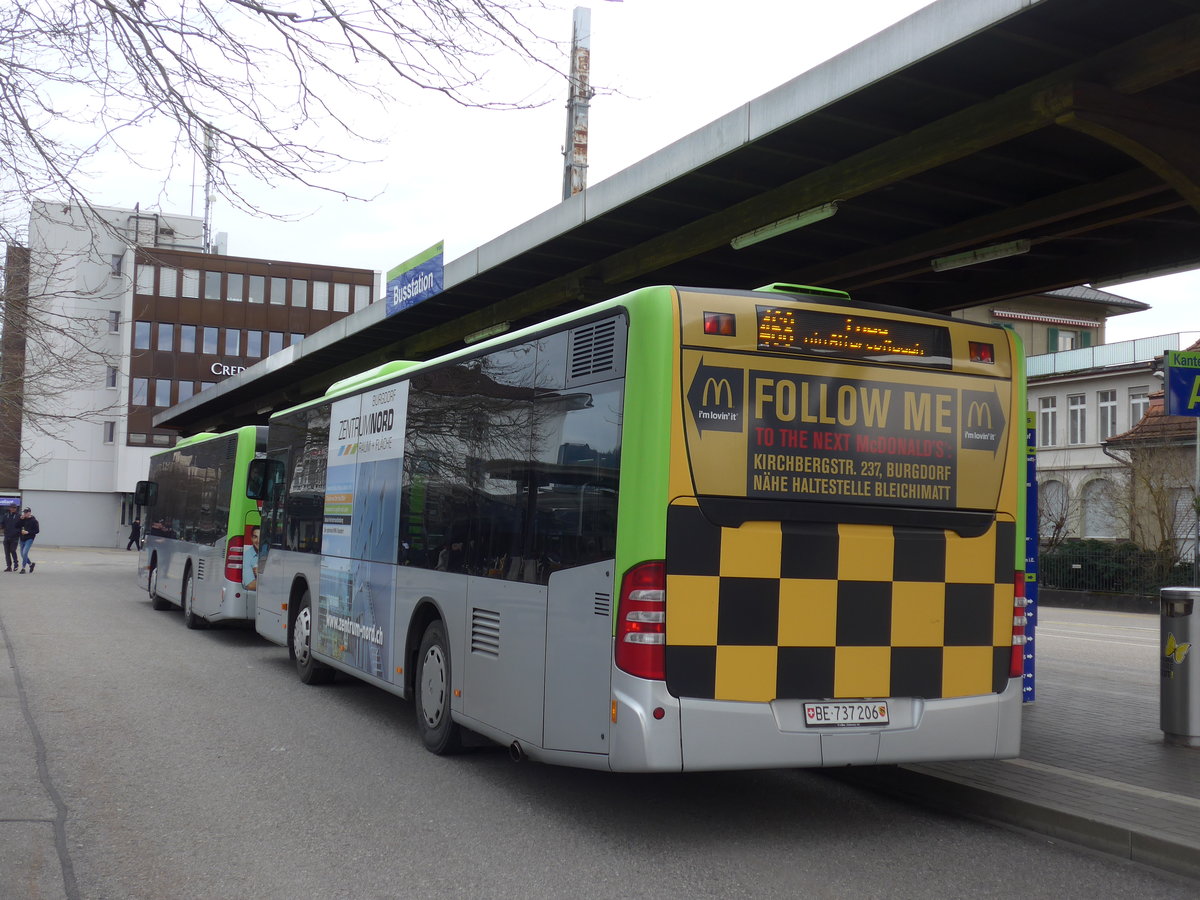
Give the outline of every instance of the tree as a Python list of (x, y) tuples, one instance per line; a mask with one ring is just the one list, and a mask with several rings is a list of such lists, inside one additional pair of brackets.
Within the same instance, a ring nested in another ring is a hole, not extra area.
[(1108, 454), (1123, 464), (1125, 518), (1130, 522), (1132, 540), (1138, 545), (1155, 553), (1157, 569), (1164, 574), (1179, 564), (1192, 558), (1195, 538), (1196, 500), (1193, 478), (1194, 444), (1176, 440), (1125, 440), (1111, 447)]
[[(54, 200), (65, 214), (74, 210), (99, 231), (84, 254), (104, 264), (114, 240), (129, 249), (137, 238), (116, 227), (92, 204), (89, 181), (115, 165), (143, 167), (165, 183), (161, 162), (187, 169), (197, 159), (205, 161), (206, 193), (252, 213), (271, 215), (247, 199), (247, 184), (293, 182), (346, 197), (330, 177), (357, 160), (342, 149), (376, 141), (371, 125), (395, 115), (390, 107), (418, 91), (432, 91), (461, 106), (512, 109), (534, 106), (528, 86), (515, 85), (513, 97), (493, 96), (487, 67), (513, 58), (546, 69), (555, 45), (538, 37), (531, 25), (544, 0), (96, 0), (10, 0), (0, 10), (0, 252), (5, 252), (2, 380), (0, 396), (0, 467), (11, 468), (22, 429), (58, 435), (69, 445), (71, 424), (111, 417), (111, 409), (70, 409), (61, 402), (65, 392), (81, 383), (100, 384), (120, 355), (96, 338), (111, 330), (105, 314), (76, 303), (75, 259), (36, 259), (22, 251), (37, 200)], [(0, 481), (15, 486), (17, 477), (4, 471)], [(210, 246), (207, 218), (202, 243)]]
[(240, 186), (244, 177), (268, 183), (286, 180), (341, 194), (326, 177), (353, 161), (328, 139), (334, 130), (358, 142), (373, 140), (369, 123), (385, 119), (389, 105), (413, 90), (437, 92), (456, 104), (492, 108), (530, 107), (528, 88), (518, 86), (516, 98), (488, 96), (487, 66), (501, 55), (545, 66), (551, 45), (524, 23), (543, 6), (542, 0), (78, 0), (10, 0), (0, 13), (0, 145), (0, 241), (17, 244), (30, 199), (39, 196), (87, 206), (83, 181), (93, 165), (118, 153), (137, 167), (169, 158), (174, 166), (187, 166), (196, 158), (210, 160), (208, 192), (253, 212)]

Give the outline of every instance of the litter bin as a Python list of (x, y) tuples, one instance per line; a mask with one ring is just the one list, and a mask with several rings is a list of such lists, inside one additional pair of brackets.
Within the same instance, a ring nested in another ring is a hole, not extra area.
[(1161, 636), (1160, 721), (1165, 743), (1200, 748), (1200, 660), (1192, 648), (1200, 630), (1195, 624), (1200, 588), (1168, 587), (1160, 590), (1160, 632)]

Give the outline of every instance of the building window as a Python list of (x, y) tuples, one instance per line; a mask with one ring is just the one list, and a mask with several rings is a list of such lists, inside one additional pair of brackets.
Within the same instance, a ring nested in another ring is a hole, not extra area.
[(324, 281), (313, 281), (313, 288), (312, 309), (320, 311), (327, 311), (329, 307), (329, 283)]
[(204, 276), (204, 298), (211, 300), (218, 300), (222, 299), (221, 288), (221, 273), (205, 271)]
[(1081, 537), (1096, 539), (1110, 539), (1119, 537), (1118, 531), (1119, 517), (1111, 485), (1106, 479), (1095, 479), (1085, 486), (1082, 493), (1082, 507), (1081, 516), (1083, 533)]
[(230, 273), (226, 275), (226, 300), (233, 302), (242, 302), (243, 298), (244, 284), (243, 274)]
[(292, 333), (290, 336), (290, 345), (295, 346), (302, 342), (305, 336), (305, 335), (298, 333)]
[(136, 267), (136, 292), (140, 294), (154, 294), (154, 285), (155, 267), (143, 264)]
[(159, 323), (156, 349), (160, 351), (169, 351), (173, 350), (173, 338), (174, 326), (170, 323)]
[(109, 333), (119, 333), (120, 323), (120, 311), (109, 311), (108, 313)]
[(106, 366), (106, 387), (111, 388), (117, 388), (118, 372), (117, 367), (113, 366)]
[(179, 351), (182, 353), (194, 353), (196, 349), (196, 325), (185, 324), (180, 326), (180, 344)]
[(131, 405), (136, 406), (146, 406), (148, 403), (148, 397), (149, 383), (147, 378), (136, 377), (132, 379), (131, 400)]
[(177, 296), (177, 288), (178, 270), (167, 267), (162, 267), (159, 272), (159, 279), (158, 296), (166, 298), (173, 298)]
[(268, 355), (278, 352), (283, 349), (283, 333), (271, 331), (268, 336)]
[(1038, 447), (1050, 447), (1056, 444), (1057, 411), (1056, 406), (1056, 397), (1045, 397), (1039, 398)]
[(187, 298), (198, 298), (200, 286), (200, 270), (184, 269), (182, 273), (183, 275), (183, 282), (182, 297)]
[(1145, 415), (1148, 409), (1149, 403), (1147, 386), (1129, 388), (1130, 427), (1136, 425)]
[(333, 311), (338, 312), (348, 312), (350, 307), (350, 285), (345, 283), (335, 283), (333, 286)]
[(154, 434), (152, 437), (153, 444), (161, 446), (167, 446), (170, 442), (170, 436), (166, 434)]
[(178, 402), (181, 403), (191, 398), (195, 393), (194, 382), (190, 381), (182, 381), (178, 383)]
[(354, 285), (354, 309), (357, 311), (365, 308), (370, 304), (371, 296), (371, 290), (370, 286), (364, 285)]
[(171, 381), (168, 379), (155, 379), (155, 395), (154, 406), (159, 407), (166, 407), (171, 405)]
[(246, 356), (257, 358), (262, 356), (262, 332), (257, 330), (250, 330), (246, 332)]
[(110, 274), (114, 276), (121, 276), (123, 267), (124, 253), (119, 254), (112, 254), (110, 260)]
[(144, 321), (135, 321), (133, 349), (138, 350), (148, 350), (150, 347), (151, 331), (151, 323)]
[(116, 421), (105, 421), (103, 424), (103, 442), (106, 444), (111, 444), (115, 442), (116, 425)]
[(200, 384), (200, 390), (203, 391), (208, 389), (214, 386), (216, 382), (202, 381)]
[(1077, 332), (1058, 329), (1051, 329), (1050, 334), (1052, 341), (1052, 351), (1062, 351), (1075, 349), (1078, 341), (1078, 336)]
[(225, 354), (231, 356), (237, 356), (240, 352), (240, 330), (231, 328), (225, 330)]
[(1086, 395), (1068, 395), (1069, 441), (1072, 446), (1086, 443)]
[(307, 304), (307, 280), (293, 279), (291, 285), (291, 302), (293, 307), (305, 307)]
[(286, 302), (286, 289), (287, 279), (282, 277), (272, 277), (270, 285), (270, 303), (274, 305), (284, 305)]
[(1113, 436), (1116, 432), (1116, 412), (1117, 402), (1115, 389), (1097, 392), (1099, 423), (1099, 440), (1103, 441)]
[(128, 436), (128, 442), (131, 444), (145, 444), (147, 441), (147, 435), (144, 433), (130, 433)]
[(218, 328), (213, 326), (206, 326), (203, 328), (202, 341), (202, 354), (215, 355), (218, 353)]
[(261, 304), (265, 302), (265, 276), (257, 275), (250, 275), (248, 279), (249, 285), (249, 303)]

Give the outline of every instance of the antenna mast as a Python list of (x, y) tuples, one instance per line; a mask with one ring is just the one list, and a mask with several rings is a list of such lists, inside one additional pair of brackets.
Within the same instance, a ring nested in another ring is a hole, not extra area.
[(216, 144), (211, 125), (205, 124), (204, 163), (205, 177), (204, 200), (203, 237), (204, 252), (209, 253), (213, 252), (212, 241), (212, 207), (215, 200), (214, 189), (214, 175)]
[(573, 16), (573, 32), (567, 113), (566, 141), (563, 152), (565, 159), (562, 200), (586, 189), (586, 182), (589, 102), (594, 93), (590, 87), (590, 8), (576, 7)]

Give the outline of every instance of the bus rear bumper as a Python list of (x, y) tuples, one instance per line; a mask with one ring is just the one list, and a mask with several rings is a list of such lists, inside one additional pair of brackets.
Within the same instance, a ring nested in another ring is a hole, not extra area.
[(684, 771), (702, 770), (891, 764), (950, 760), (1010, 758), (1019, 753), (1021, 720), (1021, 679), (1011, 679), (1003, 693), (938, 700), (890, 698), (889, 705), (891, 723), (887, 726), (806, 727), (802, 700), (755, 703), (687, 699), (679, 700)]

